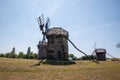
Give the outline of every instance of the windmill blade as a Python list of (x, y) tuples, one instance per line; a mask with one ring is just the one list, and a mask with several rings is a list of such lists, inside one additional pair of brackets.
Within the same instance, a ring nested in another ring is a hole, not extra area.
[(40, 25), (42, 25), (41, 17), (38, 18), (39, 20)]
[(45, 26), (45, 32), (47, 32), (49, 28), (50, 24), (50, 20), (47, 16), (47, 18)]
[(45, 35), (43, 35), (42, 43), (43, 42), (45, 42)]
[(42, 13), (41, 18), (41, 22), (43, 26), (44, 24), (44, 15)]
[(37, 20), (40, 30), (43, 30), (43, 27), (40, 16), (38, 19), (37, 17)]
[(49, 29), (49, 27), (51, 23), (51, 22), (50, 18), (47, 18), (48, 27)]
[(37, 19), (37, 20), (39, 27), (42, 32), (44, 32), (43, 28), (44, 26), (44, 15), (43, 14), (38, 18)]
[(39, 19), (40, 25), (39, 26), (41, 31), (43, 31), (44, 23), (43, 25), (42, 21), (40, 16)]
[[(38, 16), (37, 20), (39, 27), (42, 25), (41, 20), (40, 16), (39, 18)], [(40, 28), (40, 30), (41, 30), (41, 29)]]
[(38, 24), (40, 27), (40, 22), (38, 17), (37, 20)]
[(120, 41), (116, 46), (116, 47), (120, 48)]

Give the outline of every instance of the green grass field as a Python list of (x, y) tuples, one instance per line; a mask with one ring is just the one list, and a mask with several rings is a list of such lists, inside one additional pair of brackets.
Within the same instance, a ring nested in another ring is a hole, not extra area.
[(120, 61), (102, 61), (98, 63), (97, 63), (90, 61), (76, 61), (76, 64), (68, 65), (42, 65), (44, 64), (38, 65), (34, 65), (39, 63), (39, 60), (35, 60), (21, 59), (16, 59), (4, 58), (0, 58), (0, 80), (120, 80)]

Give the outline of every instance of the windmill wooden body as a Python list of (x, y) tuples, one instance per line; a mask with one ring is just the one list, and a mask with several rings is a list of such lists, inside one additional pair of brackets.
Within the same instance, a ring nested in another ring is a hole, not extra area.
[(47, 52), (48, 56), (47, 54), (47, 59), (60, 60), (68, 60), (68, 40), (67, 41), (66, 36), (68, 39), (69, 36), (68, 37), (68, 32), (65, 30), (59, 27), (56, 27), (49, 29), (46, 35), (48, 41), (47, 44)]
[(95, 49), (96, 57), (97, 60), (105, 61), (106, 59), (106, 50), (102, 48), (98, 48), (100, 49)]

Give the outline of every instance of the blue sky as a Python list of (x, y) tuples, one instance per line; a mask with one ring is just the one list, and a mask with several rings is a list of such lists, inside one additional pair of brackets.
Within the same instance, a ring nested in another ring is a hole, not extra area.
[[(88, 54), (92, 53), (94, 49), (94, 44), (96, 41), (96, 47), (99, 48), (104, 48), (108, 51), (107, 52), (116, 57), (120, 57), (120, 49), (116, 47), (116, 45), (120, 40), (120, 0), (0, 0), (0, 53), (4, 53), (9, 52), (11, 51), (13, 47), (15, 47), (17, 53), (21, 51), (25, 53), (27, 52), (27, 48), (30, 46), (32, 51), (36, 53), (37, 53), (37, 49), (36, 45), (38, 44), (39, 40), (42, 40), (42, 36), (39, 30), (37, 19), (42, 13), (46, 17), (50, 17), (51, 21), (51, 26), (49, 27), (61, 27), (68, 31), (69, 33), (69, 38), (75, 43), (77, 47)], [(70, 43), (69, 46), (69, 53), (73, 53), (74, 55), (78, 57), (82, 56), (82, 54), (77, 51)]]

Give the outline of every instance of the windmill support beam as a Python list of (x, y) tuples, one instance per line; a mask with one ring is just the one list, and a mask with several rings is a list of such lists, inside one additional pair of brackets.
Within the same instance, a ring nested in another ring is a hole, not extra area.
[(66, 38), (73, 46), (73, 47), (81, 53), (83, 54), (88, 58), (89, 58), (87, 54), (76, 47), (76, 46), (70, 39)]

